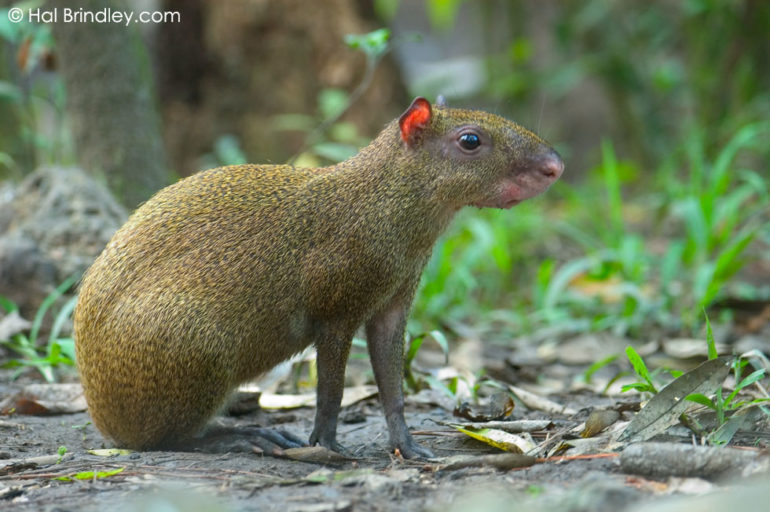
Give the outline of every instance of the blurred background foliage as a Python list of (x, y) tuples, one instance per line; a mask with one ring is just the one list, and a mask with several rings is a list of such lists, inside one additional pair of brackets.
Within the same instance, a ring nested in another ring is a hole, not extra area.
[[(480, 335), (503, 340), (519, 334), (607, 331), (644, 339), (664, 333), (697, 333), (702, 327), (703, 310), (714, 310), (725, 323), (733, 317), (729, 303), (770, 299), (770, 170), (770, 58), (767, 36), (770, 25), (770, 3), (760, 0), (605, 1), (547, 2), (532, 0), (331, 0), (327, 2), (166, 0), (155, 7), (182, 13), (182, 23), (146, 27), (142, 35), (150, 51), (170, 169), (182, 176), (210, 166), (247, 161), (323, 165), (346, 158), (403, 110), (413, 95), (446, 95), (453, 106), (485, 108), (511, 118), (551, 139), (568, 164), (564, 180), (544, 196), (507, 211), (465, 209), (437, 246), (424, 275), (409, 330), (420, 333), (438, 327), (459, 337)], [(66, 94), (56, 67), (57, 48), (47, 25), (9, 24), (5, 11), (0, 14), (0, 116), (0, 178), (19, 179), (43, 163), (74, 164), (80, 162), (65, 120)]]

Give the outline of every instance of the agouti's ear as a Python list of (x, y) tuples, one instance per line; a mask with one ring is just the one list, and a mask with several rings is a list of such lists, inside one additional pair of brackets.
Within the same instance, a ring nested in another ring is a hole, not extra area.
[(431, 104), (424, 97), (416, 97), (410, 106), (399, 119), (402, 140), (410, 147), (420, 140), (421, 135), (424, 129), (429, 125), (432, 114)]

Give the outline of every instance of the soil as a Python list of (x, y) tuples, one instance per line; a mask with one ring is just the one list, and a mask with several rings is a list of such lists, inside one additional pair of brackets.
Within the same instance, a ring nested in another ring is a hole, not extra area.
[[(321, 512), (328, 511), (432, 511), (575, 510), (608, 511), (627, 510), (674, 495), (687, 496), (709, 492), (723, 493), (732, 488), (721, 480), (709, 481), (696, 473), (687, 478), (669, 477), (652, 478), (622, 472), (618, 450), (596, 449), (584, 456), (570, 456), (576, 451), (542, 453), (532, 467), (504, 470), (486, 467), (446, 468), (447, 457), (501, 453), (496, 449), (459, 433), (439, 422), (458, 422), (450, 410), (425, 397), (425, 392), (408, 397), (406, 418), (418, 441), (431, 448), (438, 458), (428, 461), (407, 461), (388, 451), (386, 425), (375, 396), (343, 409), (337, 439), (350, 450), (353, 459), (334, 464), (311, 463), (258, 453), (249, 444), (231, 445), (228, 452), (180, 451), (135, 452), (107, 457), (88, 452), (111, 446), (91, 424), (87, 412), (41, 416), (14, 414), (0, 416), (0, 468), (0, 509), (25, 511), (158, 510)], [(639, 397), (609, 398), (585, 387), (565, 390), (548, 397), (577, 411), (567, 415), (530, 409), (518, 402), (510, 419), (546, 419), (552, 422), (547, 430), (532, 433), (536, 443), (543, 443), (583, 423), (591, 410), (622, 402), (637, 403)], [(239, 428), (251, 425), (274, 426), (307, 438), (312, 428), (314, 411), (311, 407), (279, 411), (260, 410), (238, 417), (218, 417), (217, 424)], [(556, 363), (541, 367), (539, 381), (574, 382), (586, 367)], [(0, 373), (0, 394), (11, 396), (33, 378), (30, 372), (14, 382), (7, 371)], [(94, 479), (94, 472), (119, 470), (116, 474)], [(86, 471), (86, 479), (59, 480)], [(66, 455), (57, 463), (58, 447), (66, 446)], [(762, 433), (758, 431), (745, 442), (756, 444)], [(596, 376), (614, 373), (609, 367), (597, 372)], [(628, 420), (635, 413), (625, 411), (620, 420)], [(689, 442), (687, 435), (669, 442)], [(49, 456), (48, 460), (36, 461), (40, 456)]]

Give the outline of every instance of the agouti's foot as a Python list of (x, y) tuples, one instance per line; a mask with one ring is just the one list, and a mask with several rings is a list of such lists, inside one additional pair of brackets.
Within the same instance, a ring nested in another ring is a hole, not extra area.
[(310, 446), (319, 445), (345, 456), (352, 457), (353, 453), (336, 441), (336, 431), (326, 432), (319, 432), (318, 430), (314, 430), (311, 434), (308, 442)]
[(235, 427), (215, 426), (205, 432), (202, 437), (196, 440), (194, 448), (202, 451), (214, 453), (239, 452), (253, 453), (256, 449), (266, 454), (274, 454), (277, 450), (307, 446), (303, 440), (290, 432), (283, 430), (271, 429), (253, 426), (247, 427)]

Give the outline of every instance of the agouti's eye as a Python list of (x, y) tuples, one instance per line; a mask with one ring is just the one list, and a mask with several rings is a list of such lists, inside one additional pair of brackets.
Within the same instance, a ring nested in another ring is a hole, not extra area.
[(465, 133), (460, 136), (458, 140), (461, 147), (466, 150), (471, 151), (475, 150), (481, 145), (481, 141), (478, 135), (474, 133)]

